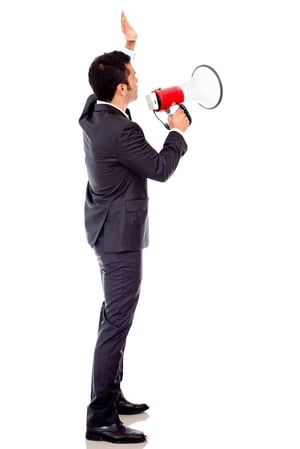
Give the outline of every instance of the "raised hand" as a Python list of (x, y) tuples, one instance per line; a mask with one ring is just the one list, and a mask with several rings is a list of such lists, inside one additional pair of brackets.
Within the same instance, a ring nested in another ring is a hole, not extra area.
[(126, 48), (131, 49), (133, 50), (138, 36), (136, 32), (133, 27), (129, 23), (125, 14), (122, 10), (121, 17), (121, 29), (123, 33), (126, 40)]

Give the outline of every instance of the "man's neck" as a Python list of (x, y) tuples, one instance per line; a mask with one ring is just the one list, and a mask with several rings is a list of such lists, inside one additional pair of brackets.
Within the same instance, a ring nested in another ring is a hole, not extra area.
[(120, 109), (121, 109), (124, 113), (127, 108), (127, 104), (125, 104), (125, 103), (121, 101), (117, 101), (116, 99), (113, 99), (110, 103), (116, 107)]

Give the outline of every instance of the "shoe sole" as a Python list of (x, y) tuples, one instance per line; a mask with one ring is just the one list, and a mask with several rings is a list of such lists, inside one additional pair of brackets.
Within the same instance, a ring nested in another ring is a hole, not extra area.
[(105, 441), (113, 443), (122, 444), (128, 444), (141, 443), (146, 441), (146, 437), (135, 440), (134, 441), (130, 438), (124, 438), (120, 439), (110, 438), (106, 436), (92, 433), (86, 433), (86, 439), (92, 441)]

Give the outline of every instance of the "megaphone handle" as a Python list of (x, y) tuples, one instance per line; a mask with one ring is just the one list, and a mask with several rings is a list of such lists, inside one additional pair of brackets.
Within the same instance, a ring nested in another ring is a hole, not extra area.
[(190, 114), (185, 105), (180, 103), (180, 104), (177, 105), (185, 112), (185, 113), (188, 119), (190, 124), (192, 123), (192, 119)]
[[(192, 122), (192, 120), (191, 116), (185, 105), (181, 103), (177, 103), (176, 105), (182, 109), (186, 115), (189, 121), (190, 126)], [(162, 122), (166, 129), (170, 130), (170, 128), (168, 124), (159, 119)], [(171, 108), (169, 108), (164, 111), (167, 115), (169, 115), (173, 112), (171, 112)], [(156, 111), (153, 111), (157, 118), (158, 118)]]

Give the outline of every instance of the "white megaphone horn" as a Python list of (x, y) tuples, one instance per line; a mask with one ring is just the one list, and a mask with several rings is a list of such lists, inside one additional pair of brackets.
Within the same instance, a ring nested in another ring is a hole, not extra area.
[(220, 104), (223, 94), (223, 89), (220, 77), (214, 69), (208, 65), (198, 65), (195, 69), (190, 80), (179, 85), (166, 88), (153, 90), (151, 93), (146, 96), (146, 99), (150, 110), (157, 111), (168, 111), (173, 105), (191, 101), (198, 102), (200, 106), (206, 109), (214, 109)]

